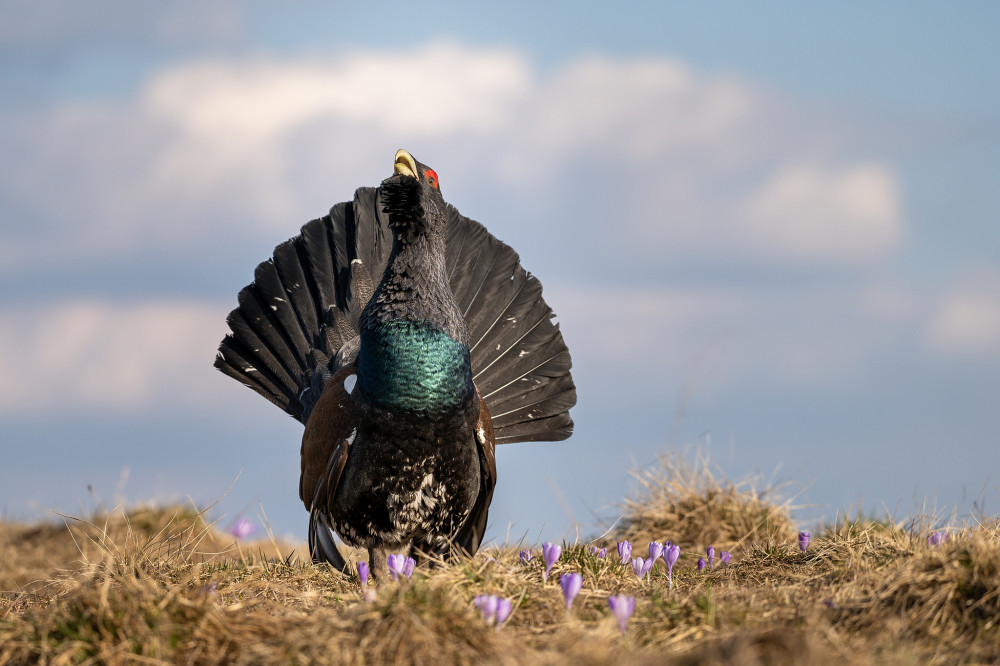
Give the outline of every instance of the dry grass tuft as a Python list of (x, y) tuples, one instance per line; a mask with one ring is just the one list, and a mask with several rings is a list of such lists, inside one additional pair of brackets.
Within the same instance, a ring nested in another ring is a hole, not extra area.
[[(410, 580), (378, 583), (375, 600), (366, 600), (357, 578), (303, 561), (302, 551), (268, 541), (239, 545), (206, 524), (199, 513), (183, 509), (145, 509), (68, 522), (64, 527), (0, 524), (0, 665), (33, 663), (358, 664), (519, 664), (605, 663), (753, 664), (1000, 663), (1000, 523), (977, 523), (938, 547), (926, 544), (930, 521), (896, 525), (858, 518), (816, 532), (810, 549), (800, 553), (785, 503), (773, 505), (750, 485), (716, 481), (702, 460), (693, 472), (668, 459), (663, 470), (646, 474), (650, 497), (629, 500), (629, 522), (623, 531), (644, 555), (647, 534), (680, 542), (683, 549), (669, 585), (665, 566), (658, 565), (649, 581), (642, 581), (611, 552), (601, 560), (586, 546), (568, 543), (545, 583), (541, 554), (522, 564), (514, 547), (489, 547), (474, 558), (418, 570)], [(514, 601), (514, 612), (500, 629), (487, 625), (472, 604), (477, 594), (496, 594)], [(636, 596), (636, 610), (623, 637), (608, 609), (607, 597), (618, 592)], [(695, 564), (706, 543), (734, 550), (733, 564), (697, 571)], [(583, 588), (570, 611), (566, 609), (557, 580), (570, 571), (583, 575)]]
[(624, 519), (616, 537), (634, 542), (663, 541), (667, 539), (684, 547), (704, 549), (711, 545), (718, 551), (726, 550), (736, 554), (755, 543), (791, 539), (797, 533), (790, 518), (790, 501), (780, 499), (782, 487), (757, 488), (761, 478), (753, 476), (734, 483), (717, 476), (708, 457), (699, 451), (691, 460), (681, 453), (661, 453), (657, 466), (632, 473), (639, 485), (639, 493), (623, 502)]

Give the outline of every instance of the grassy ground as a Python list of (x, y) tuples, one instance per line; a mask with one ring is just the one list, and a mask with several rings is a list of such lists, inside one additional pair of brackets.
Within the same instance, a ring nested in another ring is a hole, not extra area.
[[(844, 521), (814, 533), (809, 549), (801, 553), (786, 504), (748, 482), (737, 484), (715, 478), (704, 460), (690, 466), (666, 457), (660, 467), (640, 474), (642, 493), (624, 502), (625, 518), (616, 531), (590, 543), (566, 544), (545, 584), (540, 548), (530, 562), (521, 563), (517, 547), (484, 549), (474, 559), (416, 572), (410, 580), (382, 582), (367, 600), (357, 578), (305, 563), (302, 550), (267, 541), (243, 545), (205, 525), (200, 515), (187, 509), (143, 509), (67, 522), (67, 526), (0, 524), (0, 663), (348, 663), (366, 664), (529, 663), (828, 664), (1000, 663), (1000, 523), (982, 518), (964, 529), (952, 528), (945, 543), (929, 546), (930, 521), (914, 520), (898, 525), (860, 519)], [(649, 540), (671, 540), (683, 548), (669, 588), (665, 564), (657, 564), (649, 581), (641, 581), (617, 556), (616, 541), (627, 538), (644, 557)], [(479, 594), (494, 594), (513, 600), (514, 611), (500, 629), (486, 624), (472, 601)], [(636, 608), (623, 636), (608, 608), (609, 594), (634, 595)], [(561, 574), (582, 573), (583, 589), (568, 612), (558, 582)], [(695, 563), (709, 545), (732, 552), (732, 563), (698, 571)], [(605, 560), (590, 552), (593, 545), (608, 547)]]

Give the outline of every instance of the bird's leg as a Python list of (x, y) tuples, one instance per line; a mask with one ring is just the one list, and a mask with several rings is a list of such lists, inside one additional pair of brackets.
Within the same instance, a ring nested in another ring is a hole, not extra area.
[(373, 547), (368, 549), (369, 553), (369, 565), (371, 573), (376, 580), (384, 581), (388, 574), (386, 551), (381, 547)]

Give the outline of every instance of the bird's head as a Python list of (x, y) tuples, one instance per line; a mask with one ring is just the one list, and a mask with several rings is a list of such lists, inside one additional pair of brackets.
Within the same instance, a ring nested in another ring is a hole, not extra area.
[(389, 214), (389, 225), (399, 237), (411, 239), (436, 227), (442, 228), (447, 217), (443, 198), (440, 191), (438, 176), (434, 170), (413, 158), (407, 151), (401, 149), (396, 152), (394, 163), (394, 175), (381, 182), (383, 211)]

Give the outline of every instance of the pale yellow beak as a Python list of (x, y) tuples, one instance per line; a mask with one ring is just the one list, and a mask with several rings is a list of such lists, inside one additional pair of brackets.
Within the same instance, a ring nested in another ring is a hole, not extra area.
[(404, 175), (419, 179), (417, 173), (417, 167), (415, 159), (405, 150), (400, 149), (395, 153), (394, 168), (394, 174), (399, 175)]

